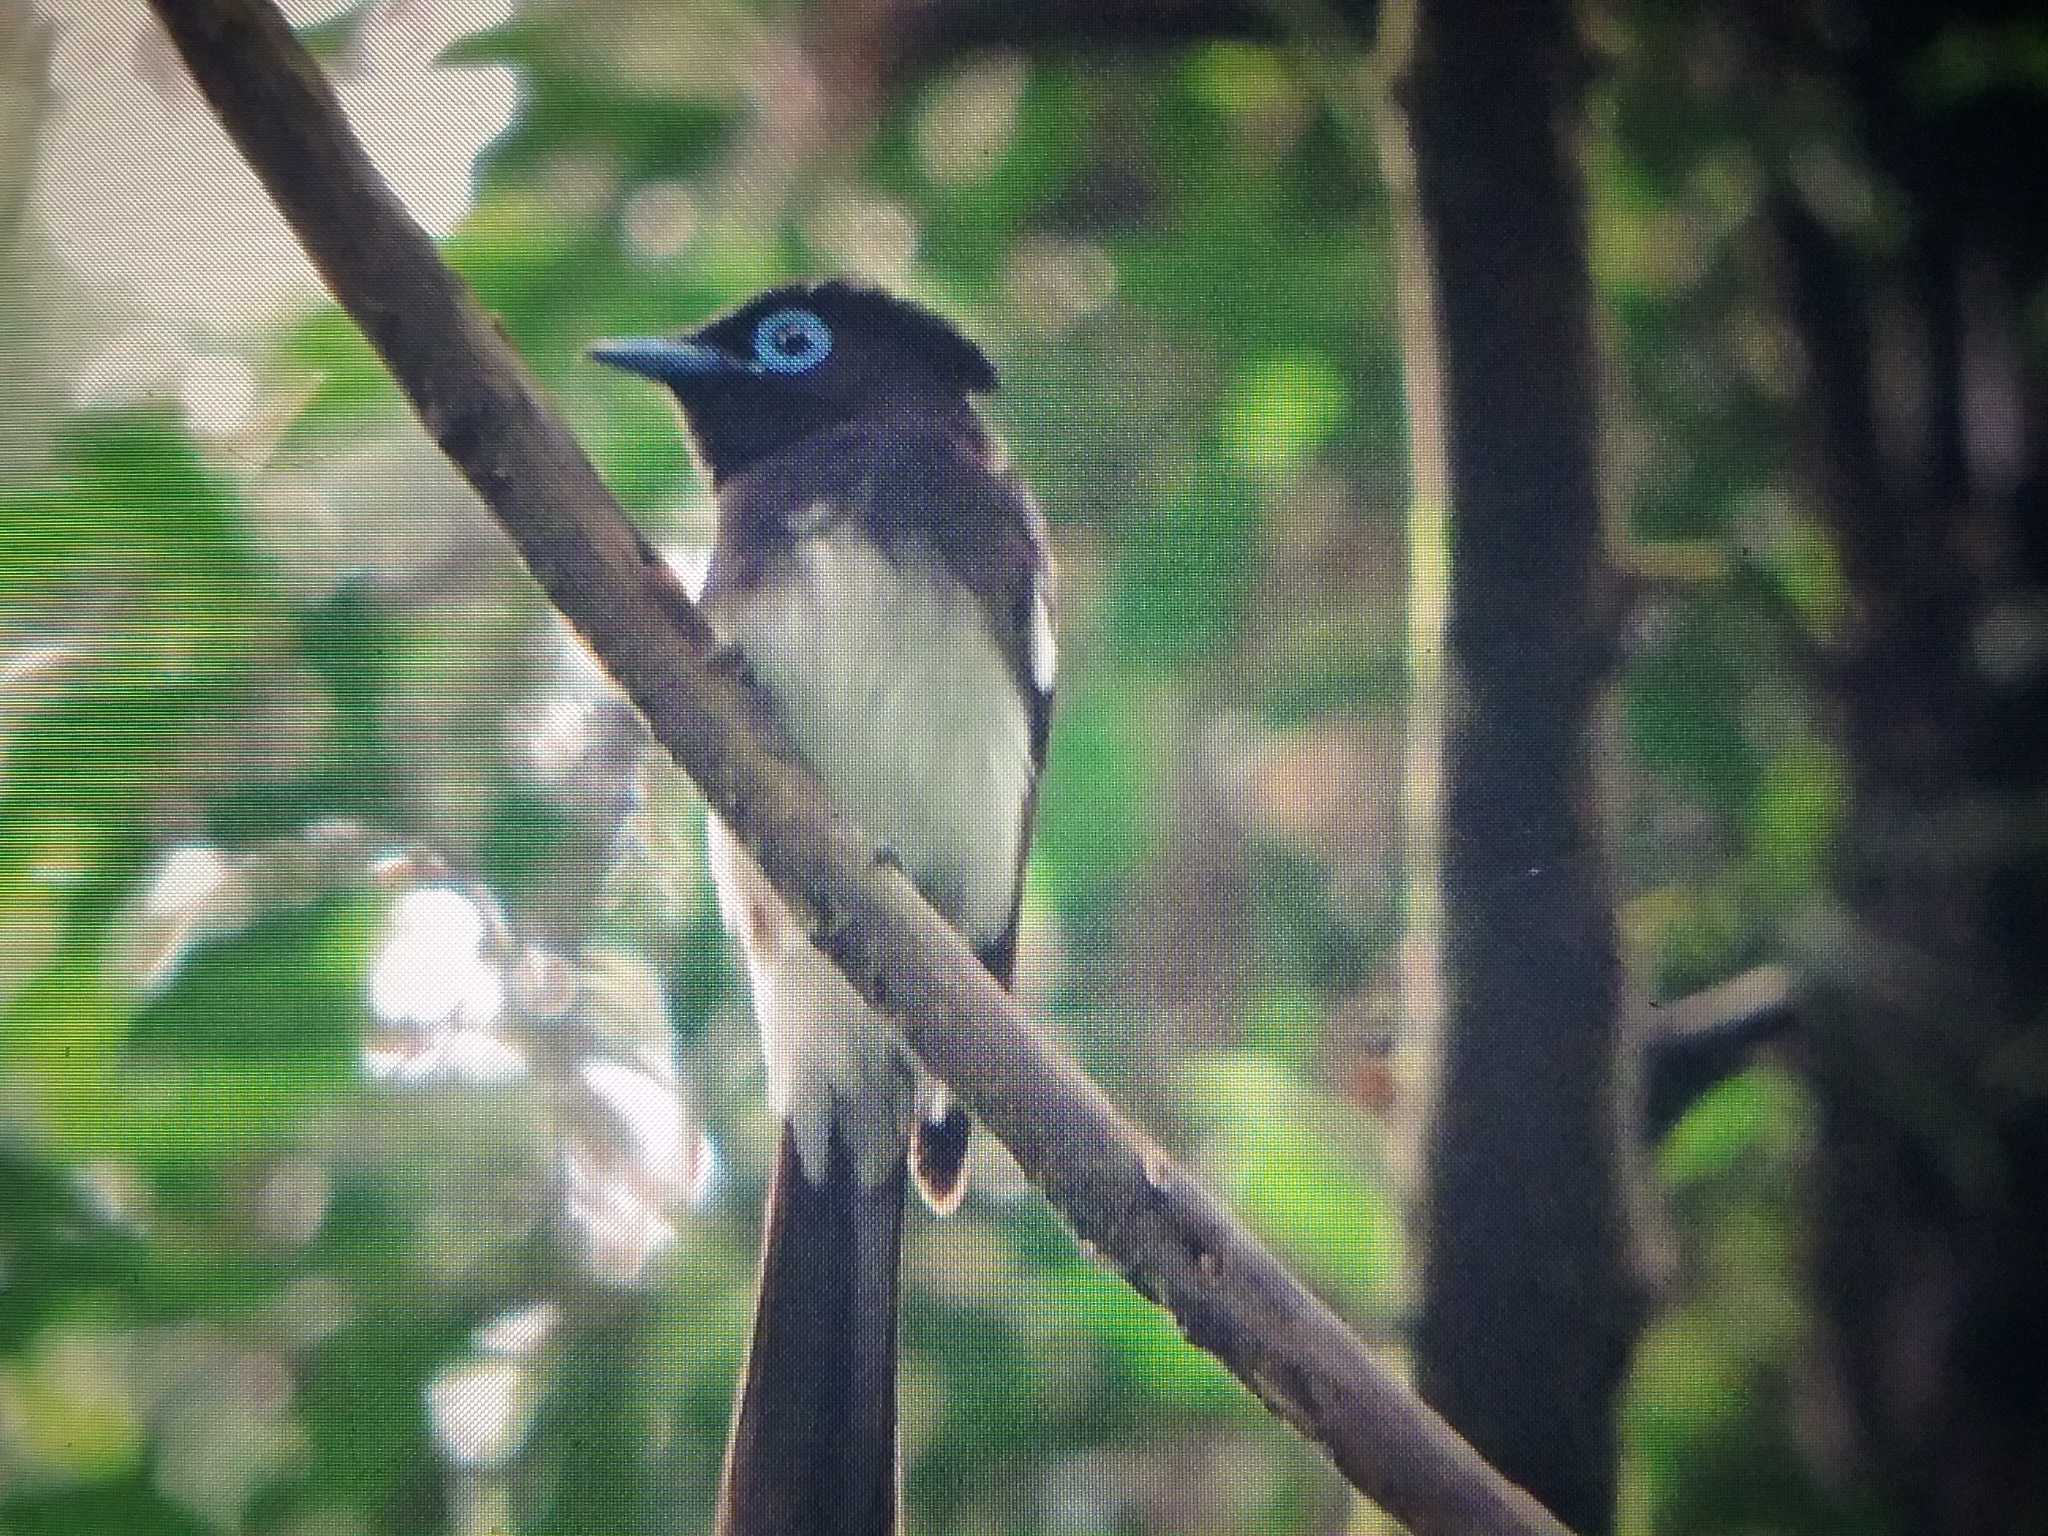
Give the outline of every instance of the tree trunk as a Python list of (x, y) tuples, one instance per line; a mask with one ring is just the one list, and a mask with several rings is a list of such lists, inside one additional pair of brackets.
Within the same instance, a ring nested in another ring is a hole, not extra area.
[[(2048, 271), (2032, 152), (2048, 125), (2039, 94), (1990, 92), (1952, 102), (1923, 99), (1915, 82), (1943, 27), (1965, 27), (1967, 15), (1875, 8), (1843, 29), (1859, 45), (1832, 60), (1874, 167), (1899, 197), (1913, 236), (1894, 254), (1841, 235), (1808, 208), (1788, 177), (1774, 204), (1790, 311), (1812, 371), (1812, 468), (1854, 598), (1854, 623), (1833, 673), (1851, 785), (1832, 897), (1803, 931), (1822, 1122), (1815, 1279), (1833, 1332), (1860, 1465), (1893, 1500), (1900, 1529), (1950, 1536), (2048, 1530), (2048, 1336), (2048, 1230), (2040, 1196), (2048, 1170), (2048, 840), (2041, 821), (2048, 776), (2048, 492), (2038, 435), (2048, 416), (2048, 383), (2024, 344), (2023, 305)], [(1910, 419), (1879, 421), (1880, 352), (1904, 333), (1915, 369)]]
[(1594, 359), (1581, 191), (1570, 155), (1582, 62), (1568, 4), (1421, 0), (1398, 93), (1410, 125), (1416, 196), (1434, 297), (1436, 365), (1447, 446), (1451, 576), (1441, 852), (1445, 996), (1436, 1100), (1424, 1155), (1423, 1286), (1416, 1349), (1420, 1389), (1493, 1460), (1579, 1532), (1611, 1530), (1615, 1503), (1615, 1396), (1637, 1316), (1628, 1258), (1618, 1092), (1621, 992), (1611, 888), (1594, 768), (1593, 737), (1612, 648), (1599, 585), (1602, 531)]

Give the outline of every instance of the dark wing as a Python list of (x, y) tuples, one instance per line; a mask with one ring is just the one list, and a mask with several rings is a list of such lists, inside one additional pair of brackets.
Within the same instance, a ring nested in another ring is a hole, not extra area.
[(1046, 524), (1033, 496), (972, 416), (931, 419), (927, 430), (901, 433), (875, 486), (890, 488), (870, 502), (870, 515), (883, 542), (900, 537), (927, 541), (958, 581), (975, 595), (1028, 710), (1032, 778), (1023, 807), (1010, 917), (1001, 936), (977, 947), (984, 964), (1007, 987), (1012, 979), (1022, 881), (1049, 737), (1055, 670), (1052, 573)]
[[(891, 530), (929, 541), (956, 578), (975, 595), (1010, 667), (1027, 710), (1031, 774), (1023, 803), (1008, 917), (999, 935), (976, 948), (982, 963), (1006, 989), (1013, 985), (1023, 881), (1049, 739), (1055, 672), (1053, 577), (1045, 522), (1028, 488), (1000, 459), (977, 423), (969, 431), (943, 430), (902, 443), (899, 456), (877, 483), (898, 488), (900, 495), (871, 510), (885, 539)], [(923, 1112), (912, 1137), (911, 1169), (922, 1195), (942, 1215), (956, 1208), (964, 1192), (964, 1163), (970, 1137), (970, 1117), (941, 1092)], [(930, 523), (935, 508), (944, 520)]]
[[(1053, 577), (1045, 549), (1041, 522), (1036, 543), (1038, 557), (1033, 566), (1033, 580), (1013, 621), (1024, 637), (1023, 662), (1019, 678), (1029, 712), (1032, 775), (1022, 811), (1023, 824), (1009, 920), (998, 940), (980, 950), (983, 963), (1006, 988), (1012, 985), (1025, 870), (1048, 746), (1055, 685)], [(1018, 491), (1029, 504), (1029, 495), (1019, 487)]]

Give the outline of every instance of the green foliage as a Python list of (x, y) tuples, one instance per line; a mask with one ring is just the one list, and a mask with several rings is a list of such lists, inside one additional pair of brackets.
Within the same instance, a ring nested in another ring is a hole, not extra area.
[(1797, 1083), (1782, 1073), (1759, 1068), (1727, 1080), (1702, 1097), (1675, 1126), (1659, 1150), (1660, 1172), (1673, 1187), (1682, 1188), (1735, 1177), (1745, 1162), (1767, 1169), (1791, 1168), (1811, 1132), (1812, 1107)]
[[(1387, 910), (1365, 913), (1354, 911), (1341, 899), (1333, 872), (1310, 855), (1276, 844), (1253, 853), (1252, 868), (1261, 940), (1282, 975), (1304, 982), (1323, 996), (1343, 996), (1359, 988), (1387, 958), (1387, 938), (1393, 930), (1394, 914)], [(1319, 1029), (1306, 1032), (1311, 1041)]]
[(127, 1047), (138, 1056), (170, 1063), (211, 1058), (258, 1065), (316, 1089), (353, 1077), (356, 1047), (364, 1028), (361, 980), (372, 948), (379, 908), (357, 902), (328, 900), (309, 908), (263, 917), (237, 934), (201, 948), (162, 989), (135, 1010), (127, 1027)]
[(1356, 1110), (1264, 1058), (1232, 1053), (1209, 1058), (1191, 1057), (1183, 1066), (1184, 1096), (1196, 1125), (1204, 1132), (1205, 1162), (1224, 1198), (1271, 1238), (1321, 1292), (1355, 1318), (1389, 1316), (1401, 1285), (1403, 1258), (1401, 1217), (1385, 1181), (1385, 1171), (1363, 1155), (1373, 1143), (1372, 1131)]
[(1802, 1293), (1803, 1233), (1810, 1224), (1802, 1205), (1802, 1169), (1814, 1134), (1816, 1109), (1805, 1087), (1783, 1070), (1763, 1066), (1731, 1078), (1703, 1097), (1675, 1127), (1660, 1153), (1660, 1167), (1674, 1195), (1687, 1246), (1688, 1294), (1653, 1325), (1637, 1355), (1623, 1420), (1644, 1522), (1656, 1530), (1724, 1530), (1728, 1521), (1785, 1532), (1884, 1531), (1890, 1528), (1873, 1501), (1854, 1489), (1818, 1486), (1796, 1451), (1796, 1422), (1812, 1406), (1799, 1398), (1809, 1387), (1790, 1366), (1818, 1347), (1815, 1321)]
[(1762, 642), (1752, 618), (1730, 604), (1702, 603), (1689, 607), (1664, 646), (1634, 667), (1628, 680), (1628, 721), (1633, 744), (1648, 765), (1668, 774), (1722, 809), (1733, 811), (1751, 802), (1765, 768), (1744, 719), (1758, 677)]
[(441, 62), (450, 66), (507, 65), (519, 68), (531, 100), (514, 125), (486, 148), (477, 165), (478, 177), (492, 184), (516, 184), (546, 170), (548, 162), (576, 152), (594, 152), (606, 158), (626, 181), (683, 178), (708, 170), (736, 128), (733, 104), (623, 82), (618, 70), (584, 48), (569, 18), (536, 10), (500, 26), (465, 37), (443, 52)]
[(1116, 570), (1108, 617), (1112, 645), (1136, 661), (1182, 666), (1224, 650), (1239, 641), (1258, 575), (1256, 498), (1249, 481), (1214, 452), (1197, 455), (1184, 484), (1157, 503), (1154, 523), (1129, 540)]
[(1108, 943), (1112, 920), (1153, 831), (1142, 817), (1156, 797), (1144, 747), (1149, 735), (1141, 697), (1083, 681), (1062, 693), (1040, 801), (1035, 864), (1061, 910), (1075, 928), (1073, 941), (1084, 950)]
[(1330, 438), (1348, 414), (1348, 394), (1343, 377), (1324, 354), (1316, 352), (1288, 352), (1262, 359), (1243, 379), (1224, 408), (1223, 435), (1231, 455), (1245, 468), (1264, 475), (1282, 476), (1299, 471)]
[[(698, 817), (585, 720), (602, 692), (459, 488), (434, 479), (401, 398), (350, 319), (319, 305), (280, 320), (213, 314), (189, 326), (215, 347), (254, 332), (255, 420), (205, 438), (168, 408), (48, 408), (49, 432), (22, 426), (0, 506), (0, 1531), (581, 1532), (704, 1529), (743, 1341), (765, 1151), (746, 1000), (701, 869)], [(661, 395), (583, 360), (593, 337), (677, 330), (773, 280), (855, 267), (942, 305), (990, 346), (1005, 382), (988, 406), (1045, 507), (1061, 557), (1059, 702), (1028, 887), (1020, 986), (1050, 1027), (1107, 1047), (1142, 1115), (1348, 1317), (1391, 1328), (1411, 1270), (1358, 1021), (1392, 1011), (1405, 911), (1386, 782), (1333, 786), (1272, 762), (1332, 742), (1335, 763), (1389, 763), (1409, 696), (1402, 520), (1407, 481), (1392, 208), (1355, 101), (1330, 97), (1366, 60), (1338, 46), (1310, 79), (1296, 51), (1228, 40), (1079, 58), (1060, 49), (977, 55), (856, 85), (864, 59), (801, 53), (840, 24), (821, 9), (608, 6), (536, 3), (446, 50), (444, 63), (516, 70), (519, 113), (474, 159), (476, 202), (443, 249), (545, 384), (608, 482), (660, 542), (703, 540), (703, 495)], [(1618, 524), (1648, 563), (1705, 550), (1704, 577), (1647, 616), (1620, 683), (1630, 938), (1660, 989), (1708, 985), (1769, 950), (1771, 924), (1815, 897), (1842, 818), (1847, 776), (1786, 663), (1783, 641), (1830, 643), (1854, 618), (1837, 551), (1785, 487), (1798, 363), (1761, 300), (1747, 227), (1762, 177), (1738, 112), (1658, 76), (1678, 23), (1656, 12), (1622, 17), (1588, 138), (1592, 256), (1617, 373)], [(1339, 1530), (1350, 1518), (1329, 1470), (1026, 1194), (912, 1228), (904, 1397), (913, 1530)], [(1684, 1229), (1684, 1296), (1645, 1344), (1627, 1403), (1629, 1479), (1655, 1529), (1817, 1529), (1863, 1512), (1815, 1492), (1794, 1455), (1787, 1367), (1812, 1336), (1795, 1277), (1812, 1106), (1782, 1072), (1736, 1077), (1683, 1118), (1655, 1159)], [(675, 1245), (629, 1280), (580, 1247), (562, 1195), (575, 1157), (618, 1153), (579, 1085), (588, 1062), (682, 1068), (682, 1101), (718, 1148), (703, 1206), (670, 1195)], [(477, 1361), (510, 1362), (521, 1385), (504, 1454), (456, 1466), (433, 1392)], [(437, 930), (405, 1018), (379, 1007), (400, 909), (421, 890), (471, 903), (476, 931)], [(378, 1051), (427, 1079), (468, 1007), (520, 1047), (526, 1077), (372, 1081)], [(346, 5), (310, 35), (335, 68), (376, 56), (388, 7)], [(1966, 38), (1928, 61), (1929, 92), (2010, 70)], [(604, 999), (597, 940), (646, 963), (637, 1002)], [(1238, 1502), (1192, 1508), (1182, 1469), (1215, 1461)], [(68, 380), (90, 338), (66, 335), (19, 372)], [(540, 1343), (490, 1343), (494, 1322), (551, 1307)]]

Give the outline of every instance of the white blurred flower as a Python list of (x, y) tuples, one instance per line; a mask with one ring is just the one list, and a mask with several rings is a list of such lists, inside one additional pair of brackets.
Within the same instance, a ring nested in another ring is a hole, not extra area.
[(394, 904), (368, 984), (370, 1007), (385, 1029), (363, 1049), (363, 1069), (373, 1078), (402, 1082), (455, 1081), (490, 1083), (519, 1079), (531, 1070), (525, 1052), (498, 1031), (507, 998), (503, 964), (492, 953), (495, 924), (477, 900), (449, 886), (426, 886), (409, 891)]
[(257, 391), (254, 372), (241, 360), (216, 353), (194, 353), (185, 364), (180, 381), (180, 398), (187, 420), (196, 435), (206, 438), (231, 438), (248, 427), (256, 405)]
[(597, 945), (580, 957), (578, 996), (570, 1017), (586, 1043), (565, 1062), (559, 1164), (562, 1221), (587, 1269), (614, 1284), (634, 1284), (674, 1237), (673, 1213), (702, 1199), (714, 1161), (678, 1077), (667, 1005), (659, 971), (635, 952)]
[(414, 1083), (458, 1081), (480, 1085), (516, 1081), (530, 1074), (530, 1061), (518, 1047), (489, 1029), (460, 1027), (381, 1038), (366, 1045), (362, 1053), (362, 1065), (367, 1076), (377, 1080)]
[(466, 1467), (499, 1465), (516, 1452), (527, 1428), (530, 1395), (525, 1368), (513, 1360), (483, 1357), (462, 1362), (441, 1371), (426, 1389), (428, 1417), (436, 1438), (451, 1461)]
[(523, 729), (534, 770), (543, 782), (557, 782), (571, 775), (591, 747), (591, 710), (584, 698), (558, 693), (538, 704), (531, 719), (514, 726), (515, 732)]
[(606, 1057), (585, 1057), (578, 1065), (579, 1076), (596, 1101), (611, 1114), (628, 1140), (635, 1167), (655, 1193), (672, 1201), (687, 1196), (694, 1160), (694, 1146), (686, 1137), (687, 1126), (676, 1086), (634, 1066)]
[(561, 1321), (560, 1309), (554, 1302), (540, 1302), (504, 1313), (477, 1328), (472, 1338), (478, 1351), (486, 1354), (513, 1357), (530, 1356), (544, 1345)]
[(214, 899), (233, 873), (233, 866), (217, 848), (201, 844), (188, 844), (173, 849), (166, 855), (146, 890), (143, 901), (146, 910), (158, 914), (182, 913), (204, 908)]
[(570, 1139), (561, 1147), (560, 1169), (564, 1219), (579, 1248), (584, 1267), (595, 1277), (621, 1286), (638, 1282), (651, 1262), (665, 1252), (675, 1237), (675, 1227), (660, 1205), (637, 1179), (621, 1176), (624, 1171), (587, 1139)]
[(469, 896), (448, 887), (425, 887), (409, 892), (394, 904), (370, 981), (370, 1003), (378, 1018), (390, 1023), (436, 1024), (457, 1020), (474, 1025), (495, 1019), (504, 999), (502, 971), (482, 953), (487, 927), (484, 911)]
[(185, 958), (204, 939), (231, 930), (249, 918), (251, 903), (247, 880), (239, 863), (209, 844), (183, 844), (166, 853), (131, 912), (125, 931), (124, 959), (142, 987), (155, 990), (169, 984)]

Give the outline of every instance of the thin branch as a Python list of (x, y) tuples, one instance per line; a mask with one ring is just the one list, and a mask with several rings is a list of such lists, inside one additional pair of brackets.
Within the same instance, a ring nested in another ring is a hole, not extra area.
[(1715, 986), (1654, 1007), (1644, 1048), (1643, 1136), (1650, 1142), (1659, 1141), (1694, 1102), (1723, 1080), (1745, 1069), (1761, 1049), (1789, 1037), (1799, 1025), (1799, 1001), (1789, 972), (1779, 965), (1755, 967)]
[(666, 568), (618, 510), (575, 441), (539, 401), (520, 361), (371, 167), (317, 68), (266, 0), (151, 0), (200, 86), (342, 303), (392, 370), (430, 434), (489, 504), (546, 591), (645, 715), (654, 733), (751, 851), (820, 945), (868, 998), (897, 1021), (915, 1054), (984, 1120), (1080, 1234), (1285, 1419), (1322, 1445), (1357, 1488), (1417, 1532), (1562, 1533), (1563, 1527), (1491, 1468), (1385, 1368), (1189, 1175), (1121, 1117), (1096, 1086), (1040, 1042), (1017, 1006), (873, 843), (833, 810), (818, 783), (763, 738), (744, 683)]

